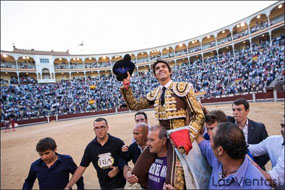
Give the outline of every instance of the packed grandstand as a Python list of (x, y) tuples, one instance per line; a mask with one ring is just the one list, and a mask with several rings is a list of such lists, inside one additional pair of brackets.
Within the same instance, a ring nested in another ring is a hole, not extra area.
[(284, 3), (278, 1), (271, 6), (233, 24), (205, 35), (172, 44), (141, 50), (101, 55), (70, 55), (68, 51), (64, 52), (25, 50), (14, 47), (13, 51), (1, 51), (1, 121), (11, 118), (18, 120), (45, 117), (55, 115), (74, 114), (112, 109), (124, 106), (124, 102), (119, 91), (121, 84), (111, 72), (113, 64), (127, 53), (132, 56), (132, 60), (136, 65), (136, 70), (131, 79), (133, 89), (137, 98), (155, 88), (159, 84), (151, 72), (151, 64), (159, 58), (169, 62), (173, 70), (172, 77), (173, 81), (186, 81), (192, 83), (196, 93), (200, 94), (202, 98), (208, 98), (253, 92), (266, 92), (268, 86), (277, 78), (285, 76), (284, 61), (284, 45), (285, 41), (284, 26)]

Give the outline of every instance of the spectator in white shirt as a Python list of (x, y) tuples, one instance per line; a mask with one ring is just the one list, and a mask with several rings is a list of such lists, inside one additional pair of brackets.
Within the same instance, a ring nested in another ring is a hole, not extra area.
[(285, 116), (281, 125), (281, 134), (283, 135), (275, 135), (267, 137), (267, 138), (258, 144), (251, 144), (249, 145), (249, 149), (250, 153), (254, 156), (258, 156), (263, 155), (268, 153), (272, 164), (272, 170), (271, 170), (267, 172), (263, 170), (256, 164), (257, 166), (266, 178), (266, 179), (270, 180), (272, 185), (277, 187), (277, 189), (281, 189), (285, 187), (284, 176), (284, 169), (285, 171), (284, 165), (285, 149), (284, 151), (285, 135)]

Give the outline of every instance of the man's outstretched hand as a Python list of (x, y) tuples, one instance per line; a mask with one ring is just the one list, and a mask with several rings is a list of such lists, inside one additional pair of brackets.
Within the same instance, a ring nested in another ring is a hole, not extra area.
[(126, 73), (128, 74), (127, 79), (126, 77), (123, 81), (123, 87), (126, 89), (128, 89), (130, 84), (130, 73), (128, 72)]

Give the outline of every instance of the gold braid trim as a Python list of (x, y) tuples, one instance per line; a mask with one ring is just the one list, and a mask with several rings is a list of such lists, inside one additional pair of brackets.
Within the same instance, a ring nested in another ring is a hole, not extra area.
[(174, 184), (175, 189), (183, 190), (185, 185), (184, 174), (183, 168), (179, 159), (177, 155), (176, 158), (175, 170), (175, 174), (174, 181), (175, 181)]
[(126, 89), (123, 87), (120, 88), (120, 91), (127, 105), (130, 110), (138, 110), (147, 108), (150, 104), (150, 102), (146, 99), (148, 98), (142, 97), (138, 100), (137, 101), (135, 97), (134, 96), (131, 88), (130, 85), (128, 89)]
[(174, 129), (182, 127), (186, 126), (185, 125), (185, 119), (173, 119), (172, 118), (171, 123), (170, 129)]
[(185, 82), (174, 82), (173, 85), (173, 90), (176, 95), (180, 97), (184, 97), (189, 93), (192, 88), (192, 84)]
[(149, 101), (155, 101), (155, 100), (157, 96), (159, 91), (160, 91), (158, 86), (156, 89), (155, 87), (155, 90), (151, 92), (148, 93), (146, 97)]
[(190, 115), (190, 121), (189, 125), (191, 126), (190, 129), (190, 135), (191, 141), (192, 143), (197, 136), (201, 129), (204, 122), (205, 117), (200, 104), (196, 98), (194, 94), (193, 90), (190, 90), (186, 97), (185, 96), (186, 101), (189, 106), (191, 114)]

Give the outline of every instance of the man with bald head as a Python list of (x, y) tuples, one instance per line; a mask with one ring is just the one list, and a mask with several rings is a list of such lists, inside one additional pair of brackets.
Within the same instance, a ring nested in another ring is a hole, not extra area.
[[(127, 162), (133, 160), (131, 161), (135, 164), (138, 158), (146, 147), (148, 132), (149, 128), (147, 124), (145, 123), (137, 123), (134, 129), (133, 130), (133, 137), (135, 141), (129, 146), (125, 146), (125, 145), (122, 147), (123, 157), (126, 161)], [(123, 167), (125, 179), (127, 175), (127, 171), (131, 171), (133, 169), (127, 165), (126, 165)]]
[[(155, 154), (155, 159), (151, 165), (147, 175), (148, 183), (147, 187), (143, 187), (149, 190), (164, 190), (163, 186), (165, 182), (167, 169), (167, 131), (164, 126), (156, 125), (151, 127), (148, 134), (148, 138), (147, 145), (151, 153)], [(139, 183), (138, 182), (138, 177), (130, 172), (128, 172), (127, 179), (127, 181), (131, 184)]]
[[(145, 112), (139, 111), (140, 112), (136, 112), (134, 116), (134, 119), (136, 124), (140, 123), (144, 123), (147, 124), (149, 129), (150, 127), (150, 125), (148, 125), (148, 118), (147, 119), (147, 114)], [(132, 143), (134, 143), (136, 141), (133, 136)]]

